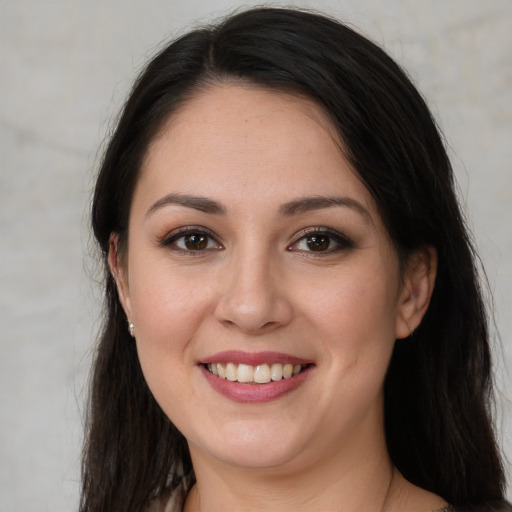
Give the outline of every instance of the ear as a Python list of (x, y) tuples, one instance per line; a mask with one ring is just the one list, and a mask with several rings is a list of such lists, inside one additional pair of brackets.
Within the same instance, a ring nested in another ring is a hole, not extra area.
[(129, 322), (131, 321), (132, 315), (128, 279), (127, 267), (125, 259), (125, 255), (121, 253), (119, 246), (119, 238), (117, 233), (112, 233), (110, 237), (109, 244), (108, 262), (111, 273), (115, 281), (120, 301)]
[(408, 338), (419, 325), (428, 308), (434, 287), (437, 270), (437, 251), (432, 247), (428, 246), (417, 250), (408, 259), (399, 300), (396, 321), (396, 331), (395, 335), (396, 339)]

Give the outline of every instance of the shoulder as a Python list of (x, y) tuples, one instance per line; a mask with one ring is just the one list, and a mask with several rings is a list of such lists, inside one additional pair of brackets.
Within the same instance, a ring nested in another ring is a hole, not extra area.
[(192, 472), (182, 477), (177, 486), (162, 493), (153, 500), (143, 512), (182, 512), (183, 510), (188, 493), (195, 483), (195, 474)]
[(182, 489), (178, 488), (171, 493), (165, 494), (153, 500), (148, 507), (144, 509), (144, 512), (182, 512), (185, 495)]

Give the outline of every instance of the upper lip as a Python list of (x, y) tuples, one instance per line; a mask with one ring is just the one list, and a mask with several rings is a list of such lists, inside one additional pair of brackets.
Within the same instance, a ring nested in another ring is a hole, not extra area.
[(227, 363), (244, 364), (254, 366), (265, 364), (279, 363), (284, 364), (302, 365), (311, 364), (311, 360), (298, 357), (283, 353), (270, 351), (258, 352), (247, 352), (236, 350), (229, 350), (216, 353), (202, 359), (199, 364), (222, 363)]

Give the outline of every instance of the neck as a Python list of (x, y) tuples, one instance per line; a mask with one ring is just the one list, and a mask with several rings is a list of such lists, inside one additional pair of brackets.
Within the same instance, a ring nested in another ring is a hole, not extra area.
[(316, 510), (343, 510), (349, 512), (384, 512), (388, 508), (388, 502), (397, 478), (387, 452), (384, 439), (377, 436), (374, 441), (363, 446), (348, 443), (345, 447), (321, 457), (307, 464), (297, 460), (276, 467), (256, 468), (241, 468), (211, 459), (193, 446), (190, 447), (198, 484), (190, 492), (184, 512), (236, 510), (242, 512), (267, 510), (271, 503), (273, 509), (282, 512), (298, 512)]

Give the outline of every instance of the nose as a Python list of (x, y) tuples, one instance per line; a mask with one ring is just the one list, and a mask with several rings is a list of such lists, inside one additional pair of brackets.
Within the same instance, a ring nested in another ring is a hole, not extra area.
[(247, 253), (252, 251), (246, 251), (245, 257), (243, 253), (233, 257), (231, 262), (224, 270), (222, 291), (215, 309), (215, 314), (218, 321), (227, 326), (236, 328), (245, 333), (256, 335), (266, 333), (288, 324), (292, 320), (293, 311), (292, 304), (277, 264), (270, 256), (262, 251)]

